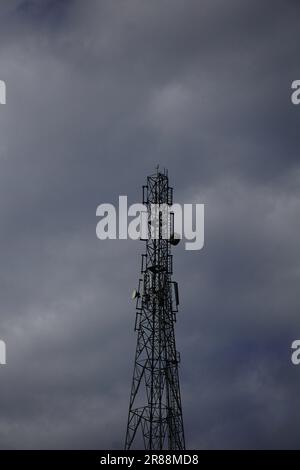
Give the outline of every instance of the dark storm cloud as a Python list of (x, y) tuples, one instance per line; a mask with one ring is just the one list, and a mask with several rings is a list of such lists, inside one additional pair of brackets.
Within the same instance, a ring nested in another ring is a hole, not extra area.
[(140, 200), (143, 181), (157, 163), (168, 166), (177, 201), (206, 203), (205, 248), (199, 252), (186, 252), (179, 246), (174, 262), (176, 278), (180, 282), (181, 310), (177, 325), (177, 342), (182, 354), (182, 390), (188, 447), (194, 448), (297, 447), (300, 417), (296, 407), (300, 389), (298, 369), (290, 365), (290, 343), (299, 336), (299, 188), (299, 111), (290, 104), (290, 84), (298, 77), (299, 5), (295, 2), (215, 1), (36, 1), (0, 2), (0, 78), (7, 80), (8, 104), (0, 109), (0, 174), (1, 260), (0, 281), (1, 337), (7, 341), (8, 365), (1, 369), (0, 413), (0, 448), (120, 448), (123, 444), (136, 337), (133, 333), (134, 311), (128, 295), (137, 282), (142, 245), (129, 241), (100, 242), (95, 235), (97, 205), (102, 202), (117, 202), (118, 194), (128, 194), (132, 203)]

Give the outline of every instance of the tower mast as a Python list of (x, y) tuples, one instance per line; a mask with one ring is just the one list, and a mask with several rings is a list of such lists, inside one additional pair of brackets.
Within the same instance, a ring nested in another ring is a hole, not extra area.
[[(125, 444), (125, 449), (142, 448), (149, 450), (185, 450), (185, 444), (178, 368), (180, 361), (180, 356), (176, 348), (174, 326), (179, 303), (177, 283), (172, 281), (173, 266), (171, 250), (171, 245), (177, 245), (179, 241), (175, 236), (173, 229), (174, 223), (174, 214), (168, 210), (173, 203), (173, 188), (169, 187), (168, 173), (165, 169), (162, 174), (157, 166), (156, 173), (147, 177), (147, 185), (143, 187), (143, 204), (147, 207), (148, 227), (148, 239), (146, 239), (146, 251), (142, 256), (142, 266), (138, 290), (134, 290), (133, 296), (136, 300), (136, 312), (135, 331), (137, 331), (137, 341)], [(153, 213), (154, 204), (156, 209), (154, 218)]]

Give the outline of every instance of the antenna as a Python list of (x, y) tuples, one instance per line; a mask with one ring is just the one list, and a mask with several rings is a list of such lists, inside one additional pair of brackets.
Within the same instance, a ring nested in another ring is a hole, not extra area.
[(135, 289), (134, 288), (131, 295), (131, 299), (133, 300), (140, 297), (140, 293)]

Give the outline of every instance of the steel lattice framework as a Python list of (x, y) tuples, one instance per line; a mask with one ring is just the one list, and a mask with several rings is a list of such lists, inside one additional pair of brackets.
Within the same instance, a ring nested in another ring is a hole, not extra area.
[[(143, 203), (147, 208), (148, 230), (148, 239), (146, 239), (146, 253), (142, 255), (142, 266), (138, 289), (135, 294), (136, 300), (136, 312), (135, 331), (137, 331), (137, 344), (132, 385), (130, 399), (125, 449), (142, 448), (149, 450), (185, 450), (185, 443), (178, 369), (180, 358), (179, 353), (176, 349), (174, 326), (179, 303), (177, 283), (171, 280), (173, 269), (171, 245), (176, 245), (179, 241), (174, 239), (172, 213), (164, 218), (163, 207), (170, 207), (173, 202), (173, 189), (169, 187), (168, 175), (166, 169), (162, 174), (157, 167), (157, 172), (147, 178), (147, 185), (143, 187)], [(160, 209), (155, 220), (151, 216), (151, 208), (154, 204)], [(167, 227), (168, 236), (163, 236)], [(157, 230), (155, 238), (153, 230)]]

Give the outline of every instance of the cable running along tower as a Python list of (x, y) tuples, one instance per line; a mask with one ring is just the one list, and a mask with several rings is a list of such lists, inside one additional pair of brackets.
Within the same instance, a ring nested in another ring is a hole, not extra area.
[[(169, 187), (168, 173), (165, 169), (162, 174), (157, 167), (157, 172), (147, 178), (147, 185), (143, 187), (143, 204), (147, 207), (148, 238), (144, 240), (146, 244), (146, 253), (142, 255), (142, 266), (138, 289), (133, 291), (132, 298), (136, 300), (136, 312), (135, 331), (137, 331), (137, 343), (131, 392), (125, 446), (126, 450), (134, 448), (143, 448), (147, 450), (185, 450), (185, 444), (178, 369), (180, 361), (180, 354), (176, 349), (174, 328), (179, 301), (177, 283), (172, 281), (173, 266), (171, 248), (179, 243), (179, 239), (174, 232), (174, 215), (169, 209), (173, 202), (173, 188)], [(157, 209), (153, 218), (153, 204)]]

